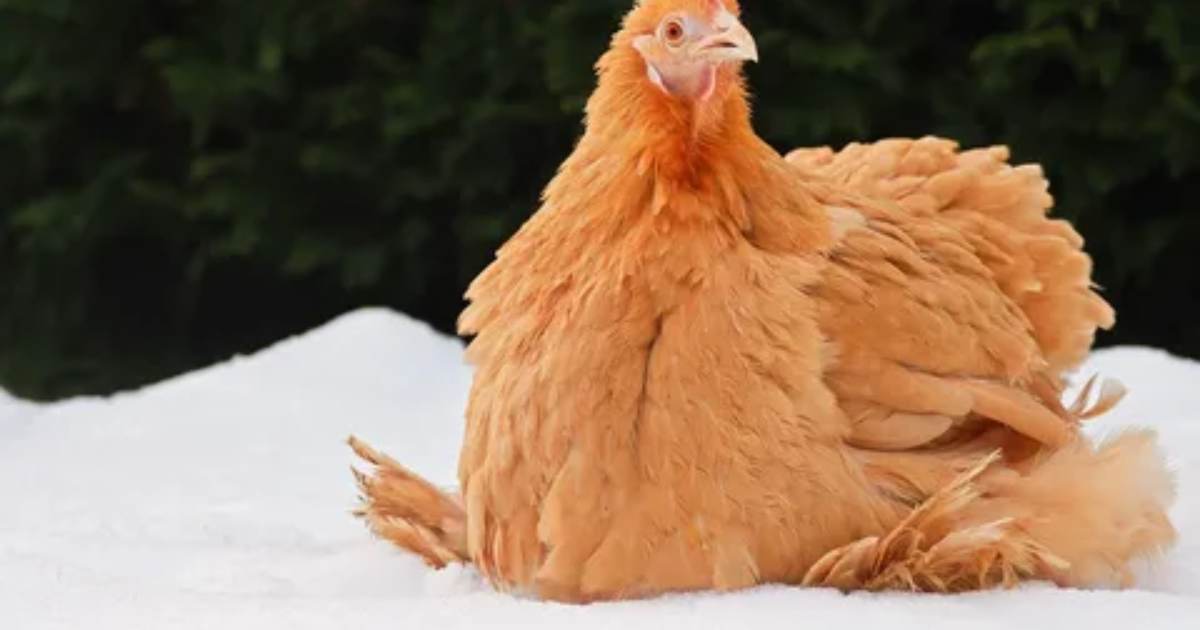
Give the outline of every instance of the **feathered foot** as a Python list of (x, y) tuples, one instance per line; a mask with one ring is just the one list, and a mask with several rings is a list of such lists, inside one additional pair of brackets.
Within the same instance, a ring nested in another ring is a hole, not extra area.
[(466, 515), (459, 501), (408, 470), (387, 455), (378, 452), (356, 438), (352, 437), (347, 441), (356, 454), (376, 468), (372, 476), (351, 468), (361, 492), (361, 506), (353, 513), (364, 520), (374, 534), (422, 557), (428, 565), (440, 569), (452, 562), (467, 562)]
[(1131, 586), (1130, 561), (1161, 552), (1172, 544), (1176, 534), (1165, 513), (1173, 498), (1173, 481), (1150, 432), (1124, 434), (1095, 448), (1082, 439), (1056, 451), (1039, 454), (1024, 473), (999, 463), (998, 453), (990, 456), (925, 501), (886, 536), (866, 538), (828, 553), (807, 573), (804, 584), (852, 590), (904, 590), (950, 592), (1010, 586), (1023, 579), (1049, 580), (1065, 587)]
[(1067, 568), (1067, 562), (1051, 553), (1019, 528), (1013, 518), (1003, 518), (964, 528), (957, 527), (963, 520), (963, 516), (982, 495), (974, 481), (1000, 458), (995, 452), (927, 500), (884, 537), (869, 537), (829, 552), (809, 570), (804, 580), (804, 586), (832, 587), (844, 590), (905, 590), (931, 592), (957, 592), (1013, 585), (1023, 578), (1052, 575)]

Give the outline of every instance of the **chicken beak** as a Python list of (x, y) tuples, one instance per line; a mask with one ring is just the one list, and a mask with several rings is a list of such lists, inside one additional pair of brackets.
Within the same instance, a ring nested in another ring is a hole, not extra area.
[(718, 22), (719, 31), (697, 43), (697, 55), (714, 62), (758, 61), (758, 54), (756, 42), (753, 35), (734, 17), (726, 12)]

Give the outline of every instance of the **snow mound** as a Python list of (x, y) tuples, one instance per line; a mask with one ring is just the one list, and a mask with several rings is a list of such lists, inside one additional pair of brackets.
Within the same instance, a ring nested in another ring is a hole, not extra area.
[(1086, 369), (1123, 380), (1133, 392), (1125, 403), (1094, 428), (1099, 434), (1138, 424), (1156, 427), (1179, 476), (1181, 494), (1174, 515), (1183, 540), (1167, 558), (1141, 570), (1143, 590), (1120, 592), (1061, 591), (1035, 584), (1021, 590), (950, 597), (857, 594), (769, 587), (731, 595), (701, 594), (586, 607), (544, 604), (493, 593), (471, 570), (456, 567), (439, 573), (371, 538), (347, 513), (355, 501), (345, 437), (355, 432), (439, 483), (452, 484), (470, 371), (462, 362), (462, 345), (398, 313), (365, 309), (256, 354), (112, 398), (32, 405), (0, 393), (0, 628), (246, 628), (254, 630), (361, 627), (401, 628), (499, 626), (523, 627), (726, 627), (768, 624), (792, 627), (980, 628), (1173, 628), (1200, 616), (1200, 522), (1196, 484), (1200, 483), (1200, 366), (1153, 350), (1130, 348), (1097, 353)]

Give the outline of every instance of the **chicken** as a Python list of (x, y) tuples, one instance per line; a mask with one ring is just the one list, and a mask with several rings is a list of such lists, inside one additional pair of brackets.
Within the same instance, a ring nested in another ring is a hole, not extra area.
[(880, 590), (962, 591), (1044, 579), (1066, 586), (1128, 585), (1130, 561), (1165, 550), (1175, 536), (1166, 514), (1174, 489), (1151, 433), (1134, 432), (1092, 446), (1078, 425), (1114, 405), (1123, 392), (1108, 382), (1094, 402), (1087, 391), (1070, 408), (1062, 403), (1067, 374), (1088, 353), (1096, 328), (1113, 325), (1113, 310), (1093, 291), (1081, 238), (1068, 224), (1045, 217), (1052, 200), (1037, 166), (1010, 167), (1004, 148), (961, 151), (951, 141), (929, 138), (779, 154), (753, 132), (742, 66), (759, 55), (735, 0), (644, 0), (634, 7), (598, 64), (599, 85), (588, 103), (585, 135), (544, 193), (543, 204), (470, 287), (460, 332), (474, 336), (466, 355), (476, 367), (459, 470), (461, 494), (444, 493), (358, 440), (351, 445), (376, 471), (358, 475), (364, 502), (359, 512), (375, 533), (423, 556), (432, 565), (472, 562), (497, 588), (560, 601), (587, 602), (702, 589), (730, 590), (772, 583)]

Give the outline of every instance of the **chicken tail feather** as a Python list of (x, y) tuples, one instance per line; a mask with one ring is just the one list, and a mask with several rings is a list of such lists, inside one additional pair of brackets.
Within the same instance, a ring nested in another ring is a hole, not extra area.
[(1175, 497), (1174, 480), (1166, 466), (1153, 432), (1140, 431), (1121, 434), (1095, 448), (1083, 441), (1049, 454), (1024, 476), (1009, 470), (986, 479), (981, 483), (990, 498), (979, 507), (984, 516), (1002, 514), (1013, 518), (1034, 540), (1068, 562), (1068, 569), (1043, 576), (1066, 586), (1130, 586), (1133, 580), (1128, 566), (1134, 559), (1157, 555), (1173, 544), (1176, 533), (1166, 514)]

